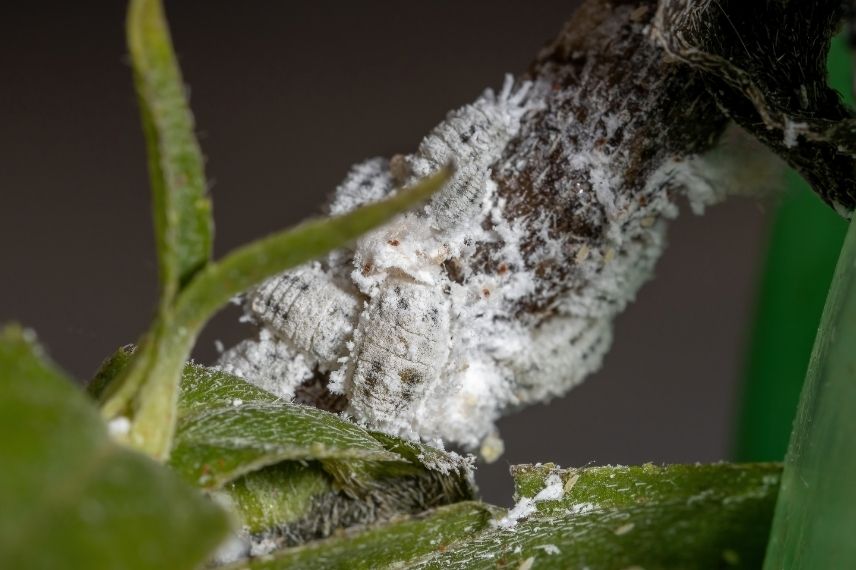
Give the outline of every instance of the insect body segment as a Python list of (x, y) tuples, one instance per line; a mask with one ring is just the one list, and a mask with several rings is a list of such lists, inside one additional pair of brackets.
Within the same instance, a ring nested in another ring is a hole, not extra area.
[(386, 281), (361, 317), (356, 334), (349, 394), (350, 406), (356, 416), (397, 431), (407, 432), (412, 422), (406, 415), (416, 409), (428, 389), (434, 386), (441, 375), (449, 355), (449, 305), (442, 291), (433, 287), (402, 279), (391, 278)]
[(518, 131), (521, 117), (532, 107), (526, 98), (532, 84), (525, 83), (515, 91), (513, 79), (508, 75), (500, 95), (495, 95), (490, 89), (473, 103), (450, 113), (445, 120), (423, 139), (415, 154), (406, 158), (410, 170), (416, 178), (428, 175), (451, 161), (455, 163), (457, 169), (455, 175), (438, 194), (434, 196), (425, 209), (437, 229), (446, 230), (453, 228), (463, 220), (479, 213), (484, 199), (491, 166), (500, 156), (507, 143)]
[(322, 369), (329, 369), (345, 351), (345, 344), (350, 338), (359, 314), (359, 301), (355, 296), (336, 285), (327, 274), (323, 272), (316, 266), (284, 273), (265, 283), (250, 296), (249, 307), (252, 314), (279, 337), (292, 343), (297, 349), (306, 353), (317, 360)]

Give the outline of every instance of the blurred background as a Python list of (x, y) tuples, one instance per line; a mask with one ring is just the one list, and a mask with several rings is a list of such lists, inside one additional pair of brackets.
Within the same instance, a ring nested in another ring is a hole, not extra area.
[[(167, 2), (167, 10), (207, 160), (216, 221), (216, 254), (315, 214), (351, 164), (369, 157), (410, 151), (447, 111), (472, 100), (486, 87), (500, 85), (505, 72), (518, 73), (571, 14), (577, 2), (545, 0), (534, 2), (233, 2), (209, 0), (205, 2)], [(151, 318), (156, 294), (156, 265), (151, 231), (145, 153), (124, 45), (124, 2), (19, 2), (5, 8), (0, 27), (0, 321), (16, 320), (35, 329), (54, 360), (81, 380), (89, 379), (105, 356), (142, 333)], [(764, 202), (735, 198), (698, 218), (684, 210), (669, 232), (669, 248), (635, 304), (617, 320), (614, 346), (602, 370), (562, 399), (526, 410), (500, 422), (507, 452), (497, 463), (479, 468), (478, 479), (486, 500), (511, 504), (510, 463), (552, 461), (565, 466), (616, 463), (717, 461), (728, 457), (768, 219)], [(232, 307), (213, 320), (198, 344), (194, 357), (208, 363), (216, 356), (215, 339), (228, 346), (252, 333)]]

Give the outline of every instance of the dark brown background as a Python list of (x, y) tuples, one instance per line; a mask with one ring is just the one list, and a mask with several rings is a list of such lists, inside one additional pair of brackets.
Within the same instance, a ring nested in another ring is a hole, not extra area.
[[(364, 158), (412, 150), (422, 136), (452, 108), (474, 99), (484, 87), (500, 85), (504, 72), (519, 72), (573, 11), (574, 1), (528, 2), (209, 2), (167, 2), (177, 48), (191, 93), (212, 186), (217, 227), (216, 254), (314, 213), (351, 164)], [(81, 379), (89, 377), (103, 358), (121, 344), (133, 341), (149, 320), (155, 300), (156, 268), (151, 233), (144, 151), (124, 50), (122, 1), (17, 3), (5, 9), (0, 26), (0, 244), (0, 321), (17, 320), (36, 329), (56, 361)], [(712, 461), (727, 457), (735, 398), (764, 229), (762, 207), (750, 200), (735, 200), (699, 218), (686, 214), (672, 226), (669, 248), (653, 282), (644, 287), (637, 302), (618, 320), (615, 345), (603, 370), (559, 402), (528, 409), (501, 422), (508, 452), (499, 462), (478, 472), (487, 499), (508, 504), (511, 493), (508, 464), (550, 460), (562, 464)], [(195, 356), (205, 362), (213, 358), (215, 338), (228, 345), (250, 332), (237, 323), (238, 312), (231, 308), (216, 318), (201, 340)]]

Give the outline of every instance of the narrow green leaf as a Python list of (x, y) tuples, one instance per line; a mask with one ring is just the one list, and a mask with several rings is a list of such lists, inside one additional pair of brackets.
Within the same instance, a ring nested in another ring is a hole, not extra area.
[(856, 485), (853, 478), (856, 473), (856, 342), (856, 223), (851, 221), (826, 303), (814, 347), (788, 451), (765, 569), (856, 568), (856, 542), (852, 539), (856, 525)]
[(428, 198), (444, 184), (451, 174), (452, 168), (448, 167), (383, 201), (364, 206), (344, 215), (326, 219), (312, 220), (239, 249), (218, 262), (209, 264), (199, 272), (181, 293), (175, 305), (175, 310), (160, 315), (140, 344), (133, 359), (119, 378), (104, 389), (102, 395), (102, 415), (109, 420), (124, 415), (132, 421), (129, 443), (158, 459), (166, 459), (170, 451), (175, 428), (178, 387), (183, 367), (198, 334), (205, 322), (234, 296), (270, 277), (340, 247)]
[(160, 0), (131, 0), (127, 20), (127, 38), (147, 146), (153, 200), (155, 231), (161, 282), (161, 301), (166, 306), (170, 304), (182, 285), (207, 263), (211, 255), (213, 234), (210, 202), (207, 198), (202, 154), (194, 133), (194, 124)]
[(113, 443), (94, 406), (58, 370), (43, 360), (41, 350), (19, 328), (9, 327), (0, 332), (0, 455), (0, 568), (62, 568), (113, 569), (196, 568), (224, 536), (228, 526), (224, 513), (170, 472), (144, 456)]
[[(533, 510), (517, 512), (521, 517), (514, 523), (508, 518), (474, 538), (408, 563), (408, 568), (523, 568), (552, 569), (585, 568), (596, 570), (642, 568), (649, 570), (664, 569), (757, 568), (762, 561), (778, 484), (778, 468), (770, 465), (735, 467), (716, 465), (712, 466), (681, 466), (558, 470), (547, 467), (518, 468), (518, 490), (532, 501)], [(562, 495), (547, 491), (557, 485)]]
[(333, 538), (282, 551), (273, 555), (229, 566), (229, 570), (244, 568), (255, 570), (273, 570), (299, 568), (303, 570), (320, 569), (343, 569), (354, 570), (384, 568), (394, 565), (398, 567), (409, 567), (408, 562), (421, 555), (444, 549), (485, 529), (496, 513), (495, 509), (481, 503), (464, 502), (439, 508), (424, 514), (370, 528), (361, 532), (357, 530), (347, 531)]

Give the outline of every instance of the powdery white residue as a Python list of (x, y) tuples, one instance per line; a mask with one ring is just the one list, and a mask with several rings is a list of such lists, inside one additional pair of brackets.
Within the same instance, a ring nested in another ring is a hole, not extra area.
[(273, 394), (288, 400), (293, 399), (295, 388), (313, 376), (314, 363), (303, 354), (296, 351), (286, 342), (277, 338), (266, 328), (260, 330), (258, 338), (245, 340), (223, 353), (218, 361), (216, 368), (240, 377)]
[(527, 517), (535, 512), (537, 503), (545, 501), (553, 501), (560, 500), (564, 495), (564, 491), (563, 484), (560, 477), (557, 473), (551, 473), (545, 481), (545, 487), (532, 498), (524, 497), (519, 499), (513, 508), (509, 510), (506, 515), (494, 523), (497, 527), (508, 530), (512, 529), (517, 525), (518, 521)]
[(807, 123), (796, 122), (789, 118), (785, 118), (785, 126), (783, 132), (783, 142), (787, 148), (794, 148), (798, 142), (798, 137), (801, 133), (806, 131), (808, 127)]
[(108, 421), (107, 427), (109, 435), (114, 438), (120, 438), (126, 435), (130, 432), (131, 423), (128, 417), (120, 416)]
[(382, 158), (375, 158), (353, 166), (349, 172), (344, 182), (338, 186), (329, 207), (329, 214), (337, 215), (349, 212), (361, 205), (380, 200), (392, 191), (394, 183), (389, 171), (389, 161)]
[(281, 546), (280, 542), (271, 536), (266, 536), (264, 537), (253, 537), (249, 552), (249, 557), (254, 558), (264, 556), (269, 554), (280, 548)]
[(531, 498), (521, 498), (507, 514), (495, 523), (497, 527), (505, 529), (511, 529), (515, 527), (520, 519), (525, 518), (534, 513), (536, 509), (534, 500)]
[(216, 566), (231, 564), (246, 559), (250, 552), (250, 540), (246, 533), (231, 533), (223, 543), (217, 548), (212, 557), (211, 563)]
[(548, 544), (544, 545), (540, 545), (535, 547), (538, 548), (543, 549), (546, 554), (551, 555), (557, 555), (561, 553), (560, 549), (556, 545), (552, 544)]
[(561, 499), (564, 495), (564, 487), (559, 474), (554, 473), (549, 475), (545, 481), (546, 485), (534, 498), (535, 502), (546, 501), (553, 501)]
[(577, 515), (578, 514), (585, 514), (595, 510), (599, 507), (592, 503), (575, 503), (569, 510), (569, 514)]

